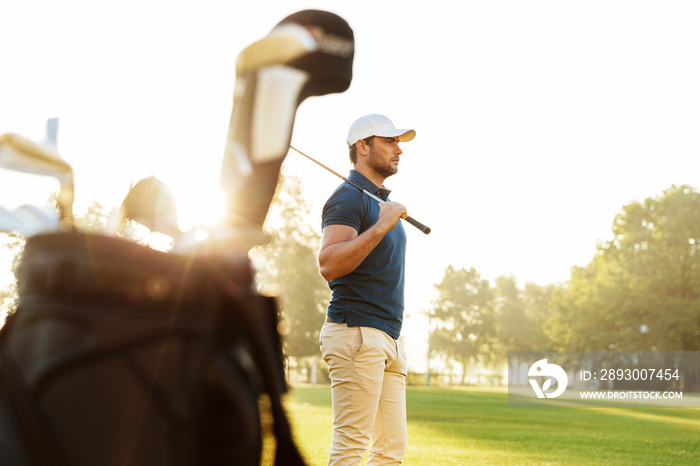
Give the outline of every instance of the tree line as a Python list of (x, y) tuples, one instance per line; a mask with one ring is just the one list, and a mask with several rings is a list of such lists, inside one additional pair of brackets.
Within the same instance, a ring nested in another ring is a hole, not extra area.
[[(700, 351), (700, 255), (697, 250), (700, 239), (700, 194), (690, 186), (672, 186), (660, 196), (625, 205), (614, 219), (611, 230), (612, 239), (598, 244), (596, 254), (586, 266), (572, 268), (570, 278), (566, 283), (543, 286), (532, 283), (519, 287), (514, 277), (498, 277), (493, 286), (475, 270), (447, 266), (443, 280), (435, 286), (439, 295), (432, 303), (429, 313), (431, 319), (430, 346), (439, 355), (458, 362), (464, 368), (477, 361), (488, 364), (512, 351)], [(697, 389), (700, 382), (700, 362), (684, 374), (687, 385)]]

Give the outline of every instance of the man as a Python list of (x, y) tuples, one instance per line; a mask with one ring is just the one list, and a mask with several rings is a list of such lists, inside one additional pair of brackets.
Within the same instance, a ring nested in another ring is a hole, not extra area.
[(416, 134), (414, 130), (396, 128), (388, 117), (373, 114), (361, 117), (352, 124), (347, 139), (353, 166), (349, 178), (388, 202), (381, 204), (348, 183), (339, 186), (324, 205), (322, 221), (323, 233), (318, 257), (321, 274), (329, 283), (332, 293), (320, 339), (322, 355), (328, 365), (332, 391), (333, 418), (333, 436), (328, 465), (359, 465), (370, 439), (371, 443), (367, 466), (397, 464), (402, 461), (407, 445), (405, 391), (407, 368), (405, 353), (398, 340), (402, 324), (404, 304), (404, 267), (406, 236), (400, 220), (407, 208), (398, 203), (388, 201), (389, 190), (383, 187), (385, 179), (397, 173), (401, 153), (398, 142), (411, 141)]

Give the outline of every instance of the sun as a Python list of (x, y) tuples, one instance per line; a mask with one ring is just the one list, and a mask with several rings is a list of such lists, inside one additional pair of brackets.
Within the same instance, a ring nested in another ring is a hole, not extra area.
[(190, 185), (189, 189), (173, 189), (173, 193), (175, 197), (176, 207), (178, 219), (178, 225), (183, 232), (188, 232), (197, 229), (205, 229), (222, 222), (225, 216), (225, 204), (223, 196), (217, 186), (206, 188), (202, 188), (192, 189)]

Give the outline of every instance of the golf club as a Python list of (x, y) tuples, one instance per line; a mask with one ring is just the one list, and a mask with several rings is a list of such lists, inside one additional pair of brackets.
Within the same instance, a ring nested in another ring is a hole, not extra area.
[(40, 233), (56, 231), (59, 227), (59, 213), (51, 206), (42, 207), (25, 204), (11, 212), (0, 205), (0, 231), (9, 233), (13, 232), (18, 233), (25, 237), (29, 237)]
[(219, 185), (226, 200), (227, 224), (238, 229), (261, 229), (276, 189), (282, 162), (287, 154), (298, 106), (308, 97), (343, 92), (349, 87), (352, 77), (352, 64), (354, 56), (354, 38), (352, 30), (346, 21), (336, 14), (319, 10), (303, 10), (285, 17), (268, 35), (252, 44), (239, 54), (236, 65), (236, 78), (232, 111), (226, 141)]
[(12, 170), (35, 174), (53, 176), (59, 179), (61, 188), (58, 199), (61, 218), (59, 228), (66, 231), (73, 229), (73, 216), (74, 182), (73, 171), (70, 165), (60, 158), (54, 149), (36, 143), (18, 135), (9, 133), (0, 136), (0, 167)]
[(169, 188), (161, 181), (154, 177), (149, 177), (139, 181), (130, 189), (119, 210), (117, 225), (121, 224), (123, 220), (127, 219), (136, 221), (150, 229), (167, 235), (173, 238), (177, 238), (183, 234), (178, 225), (175, 199)]
[[(383, 205), (386, 201), (371, 193), (355, 182), (343, 176), (339, 173), (335, 171), (292, 146), (290, 144), (290, 148), (312, 161), (319, 165), (370, 197)], [(401, 218), (405, 220), (409, 223), (414, 226), (427, 235), (431, 232), (431, 229), (425, 225), (409, 216), (407, 214), (403, 214)]]

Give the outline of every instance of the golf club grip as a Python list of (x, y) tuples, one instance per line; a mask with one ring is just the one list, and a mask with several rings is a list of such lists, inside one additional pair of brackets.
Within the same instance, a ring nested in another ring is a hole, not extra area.
[(429, 234), (432, 230), (427, 226), (407, 215), (403, 217), (401, 217), (409, 223), (417, 228), (425, 234)]

